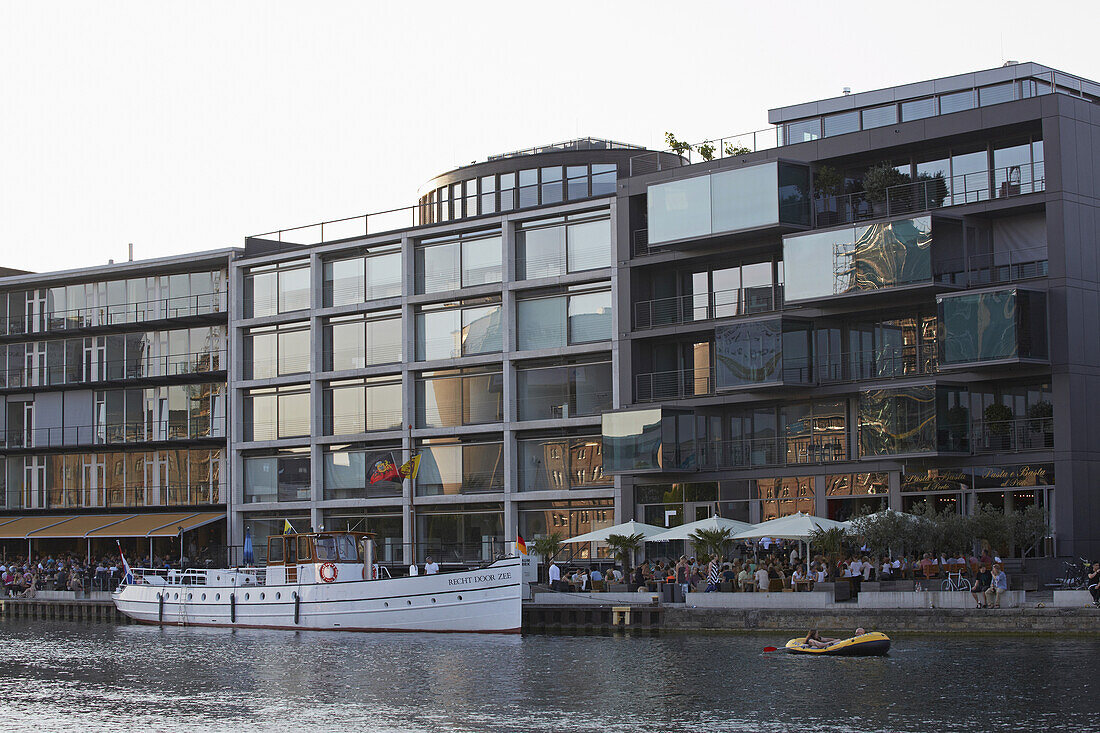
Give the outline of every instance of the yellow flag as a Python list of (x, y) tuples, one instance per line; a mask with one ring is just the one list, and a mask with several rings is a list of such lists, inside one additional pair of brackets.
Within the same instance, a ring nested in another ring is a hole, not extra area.
[(289, 520), (284, 519), (284, 523), (283, 534), (295, 534), (294, 530)]
[(416, 479), (421, 458), (420, 454), (415, 454), (410, 460), (401, 466), (399, 470), (402, 478), (407, 478)]

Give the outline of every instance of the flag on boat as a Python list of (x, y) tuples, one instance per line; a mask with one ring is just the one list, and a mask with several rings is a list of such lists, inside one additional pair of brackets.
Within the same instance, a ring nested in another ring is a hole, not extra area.
[(294, 529), (288, 519), (284, 519), (283, 534), (295, 534)]
[(120, 541), (116, 539), (116, 543), (118, 546), (119, 551), (124, 570), (124, 575), (123, 582), (126, 584), (134, 584), (134, 578), (130, 567), (124, 555)]
[(402, 477), (400, 472), (393, 459), (392, 454), (387, 454), (386, 456), (378, 460), (373, 464), (369, 473), (369, 483), (373, 484), (379, 481), (388, 480), (400, 481)]
[(516, 548), (520, 554), (525, 556), (528, 554), (527, 547), (522, 535), (517, 535), (517, 539)]
[(414, 454), (411, 459), (400, 467), (399, 471), (402, 478), (416, 479), (421, 458), (421, 454)]

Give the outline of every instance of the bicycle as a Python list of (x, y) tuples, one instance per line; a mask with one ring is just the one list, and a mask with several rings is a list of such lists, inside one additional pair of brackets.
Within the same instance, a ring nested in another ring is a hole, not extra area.
[(948, 572), (947, 576), (941, 585), (941, 589), (945, 591), (971, 591), (972, 587), (971, 581), (967, 578), (963, 576), (963, 572), (961, 571)]

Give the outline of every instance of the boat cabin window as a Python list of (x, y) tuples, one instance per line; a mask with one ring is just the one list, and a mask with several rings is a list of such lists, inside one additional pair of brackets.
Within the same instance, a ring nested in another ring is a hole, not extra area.
[(310, 546), (311, 540), (312, 538), (308, 536), (298, 536), (298, 541), (297, 554), (299, 562), (309, 562), (312, 558), (312, 554)]
[(286, 555), (285, 562), (289, 564), (297, 564), (297, 556), (296, 547), (297, 549), (296, 537), (291, 536), (289, 537), (285, 537), (285, 543)]
[(358, 544), (355, 536), (348, 534), (339, 534), (335, 536), (340, 559), (345, 562), (359, 562), (361, 558), (358, 549)]
[(281, 564), (284, 558), (283, 545), (283, 536), (274, 536), (268, 538), (268, 549), (267, 560), (269, 564)]
[(316, 559), (319, 562), (333, 562), (338, 560), (336, 538), (328, 535), (319, 535), (316, 539), (315, 545)]

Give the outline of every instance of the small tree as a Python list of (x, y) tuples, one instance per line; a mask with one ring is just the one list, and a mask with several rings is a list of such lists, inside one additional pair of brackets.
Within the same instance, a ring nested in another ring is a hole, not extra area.
[(678, 140), (676, 136), (670, 132), (665, 132), (665, 141), (671, 151), (685, 157), (689, 155), (692, 150), (692, 144)]
[(867, 170), (863, 177), (863, 187), (867, 200), (873, 204), (885, 202), (887, 198), (887, 189), (893, 186), (911, 182), (910, 176), (897, 170), (894, 166), (886, 162), (881, 162)]
[(1014, 512), (1010, 522), (1010, 530), (1013, 544), (1021, 548), (1021, 557), (1026, 557), (1029, 553), (1034, 552), (1039, 544), (1049, 533), (1050, 529), (1047, 514), (1044, 508), (1037, 504), (1032, 504), (1023, 510)]
[(705, 162), (713, 160), (716, 149), (715, 146), (708, 141), (704, 141), (703, 143), (696, 147), (696, 149)]
[(1013, 411), (1008, 406), (998, 403), (994, 403), (987, 406), (983, 413), (983, 417), (986, 424), (986, 428), (991, 435), (1002, 436), (1008, 435), (1010, 431), (1010, 422), (1014, 417)]
[(1002, 509), (989, 505), (981, 505), (973, 520), (973, 535), (976, 539), (986, 541), (995, 552), (1005, 555), (1011, 541), (1012, 531), (1010, 527), (1010, 520)]
[(843, 182), (843, 177), (839, 170), (829, 165), (820, 165), (814, 173), (814, 194), (815, 198), (821, 198), (837, 196), (841, 193)]
[(844, 551), (848, 538), (847, 531), (840, 526), (828, 529), (816, 528), (808, 538), (811, 548), (816, 545), (821, 553), (825, 556), (831, 570)]
[(641, 545), (645, 536), (639, 533), (628, 535), (612, 534), (607, 537), (606, 542), (614, 557), (618, 559), (624, 565), (624, 572), (634, 565), (634, 555)]
[(753, 152), (750, 148), (742, 145), (736, 145), (732, 143), (726, 143), (724, 146), (724, 152), (726, 156), (737, 156), (749, 154)]
[(561, 551), (563, 537), (561, 533), (557, 532), (552, 533), (535, 538), (532, 544), (532, 548), (535, 553), (543, 557), (547, 563), (553, 562), (554, 557)]
[(707, 555), (715, 555), (724, 556), (726, 549), (731, 541), (731, 534), (728, 528), (721, 529), (698, 529), (689, 537), (697, 550)]

